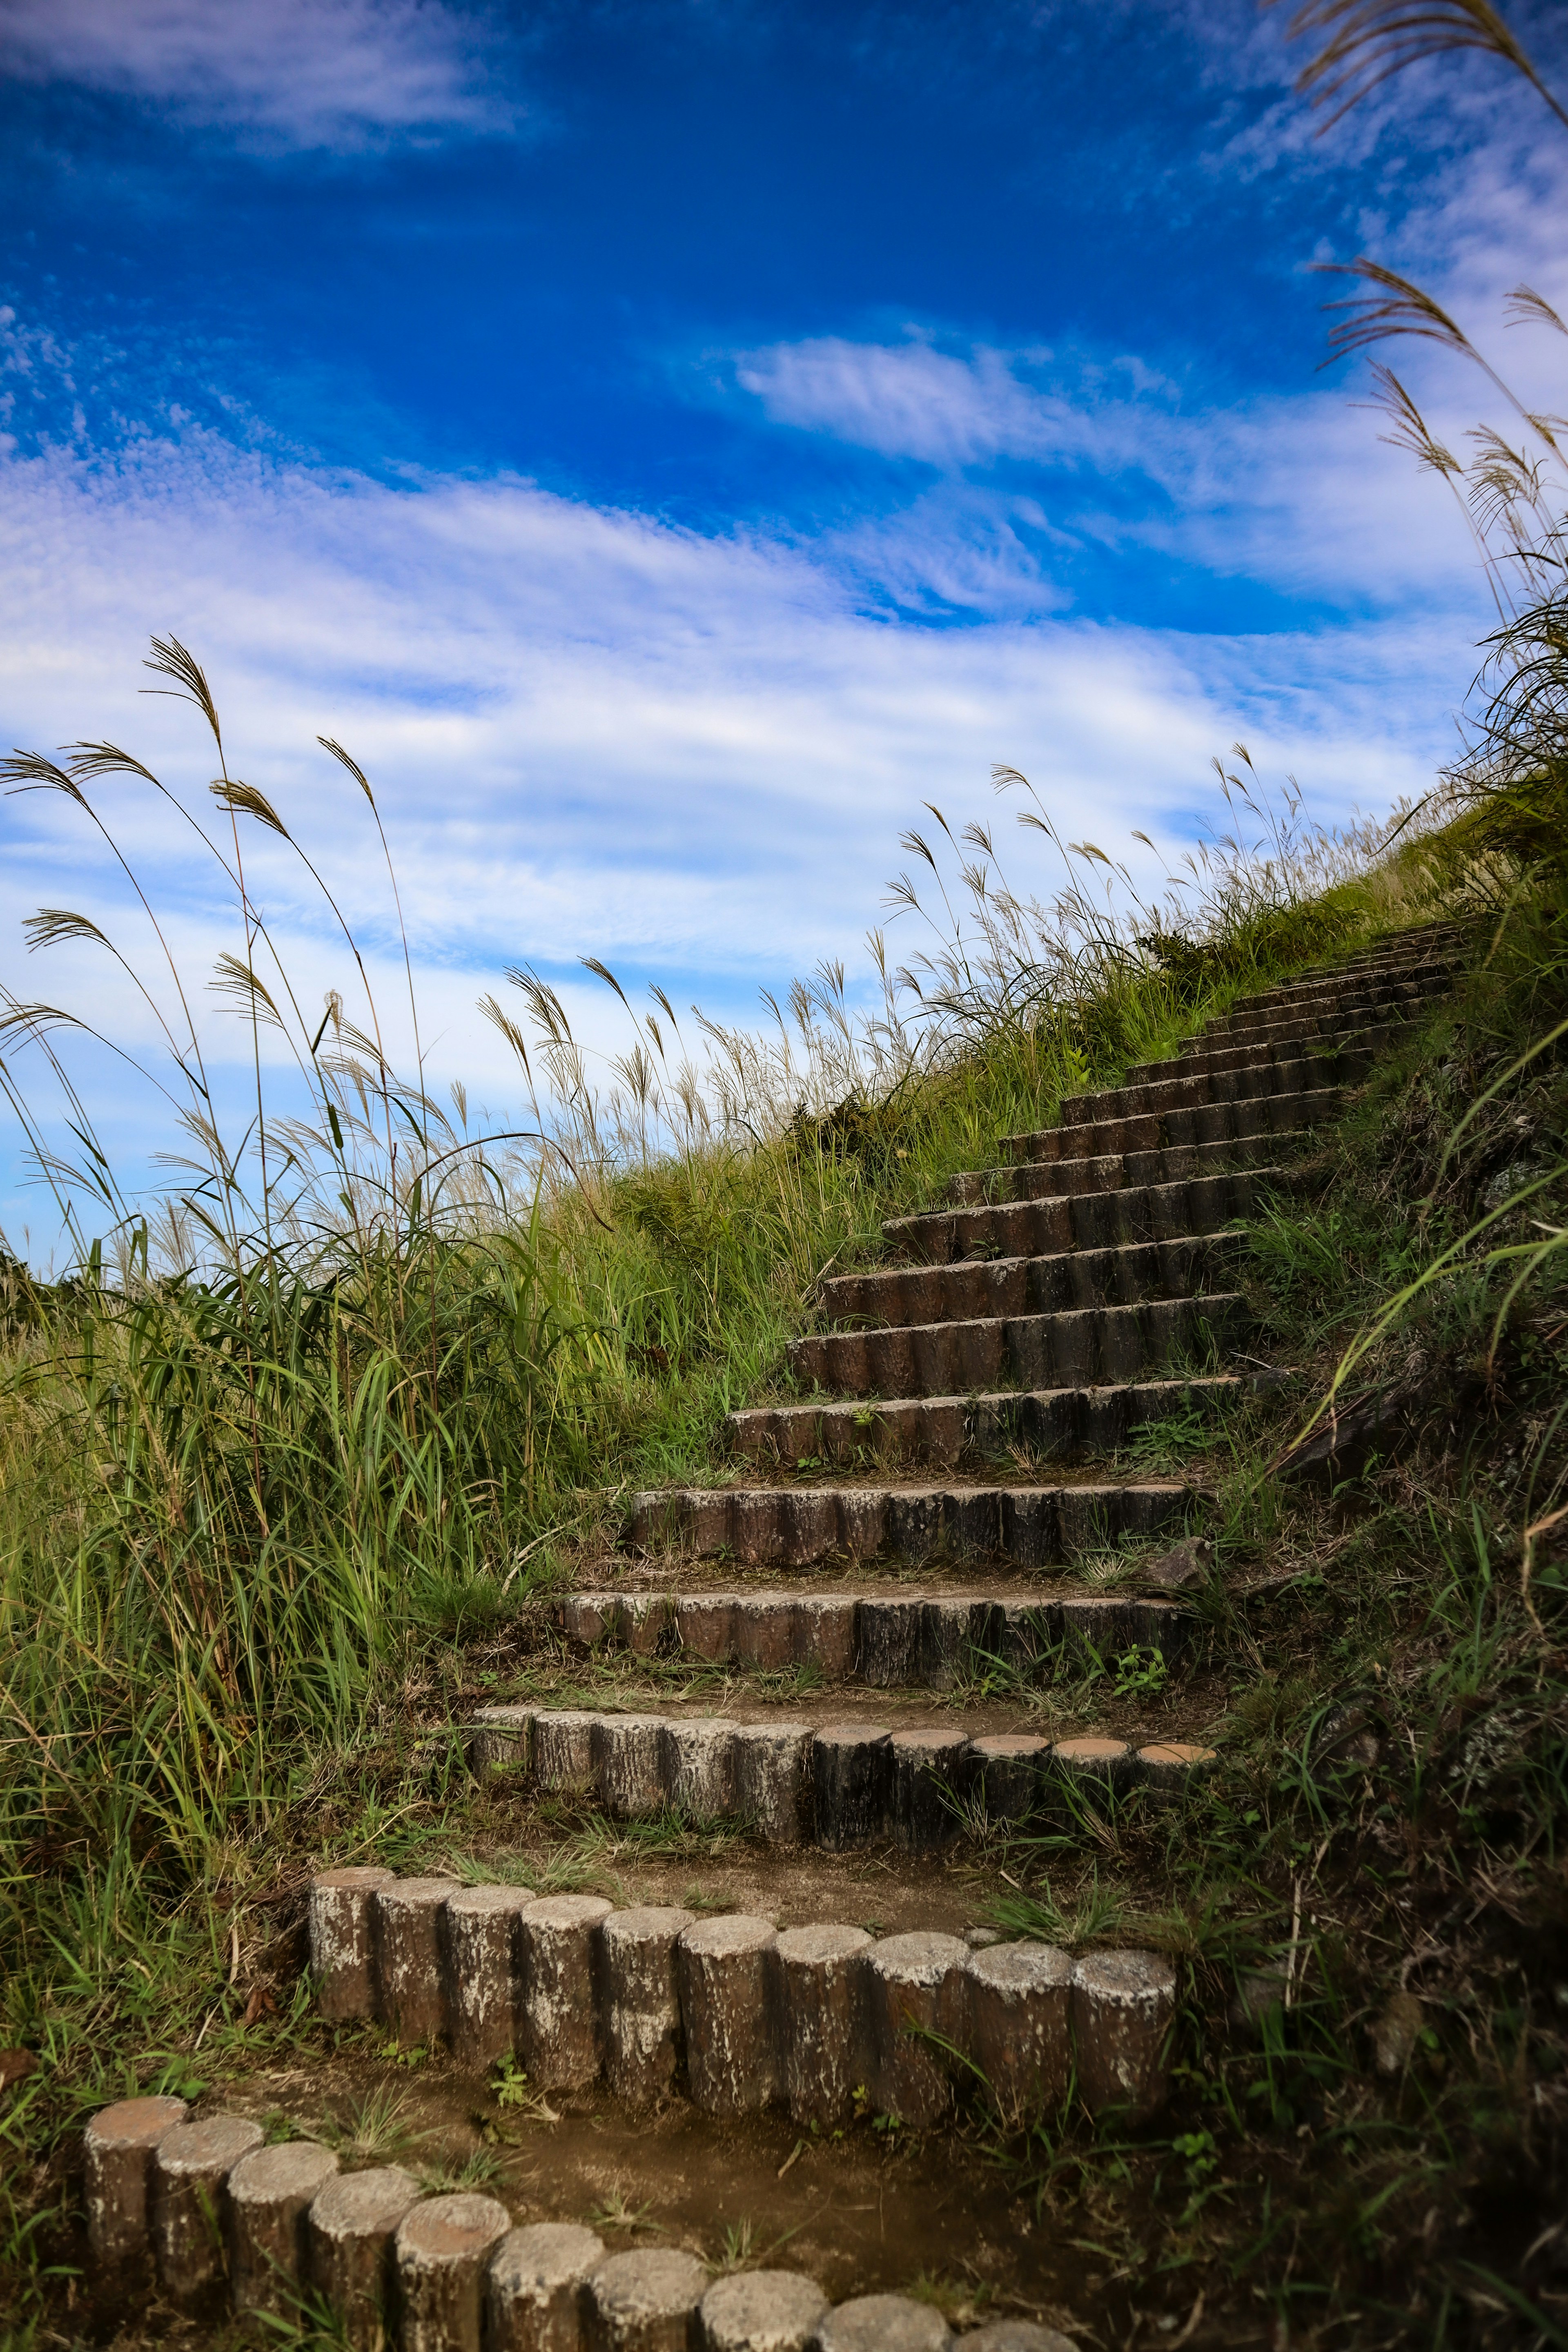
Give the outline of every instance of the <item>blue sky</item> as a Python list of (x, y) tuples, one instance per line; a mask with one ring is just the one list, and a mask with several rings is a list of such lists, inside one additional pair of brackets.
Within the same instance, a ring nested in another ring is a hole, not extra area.
[[(1463, 527), (1436, 488), (1379, 442), (1362, 378), (1321, 372), (1323, 287), (1307, 265), (1367, 248), (1416, 273), (1483, 333), (1521, 276), (1563, 306), (1563, 157), (1545, 110), (1475, 58), (1420, 69), (1321, 141), (1294, 97), (1282, 16), (1224, 0), (970, 6), (620, 5), (467, 9), (413, 0), (0, 0), (0, 733), (24, 746), (110, 735), (200, 788), (207, 755), (177, 707), (136, 698), (148, 634), (174, 631), (208, 664), (240, 768), (302, 829), (384, 962), (395, 944), (361, 819), (313, 740), (340, 734), (376, 776), (409, 904), (437, 1067), (505, 1108), (506, 1075), (472, 1002), (513, 961), (557, 973), (590, 1034), (613, 1043), (615, 1003), (575, 967), (584, 953), (731, 1016), (826, 952), (851, 958), (924, 798), (959, 817), (991, 814), (990, 762), (1024, 767), (1064, 824), (1120, 853), (1137, 825), (1172, 856), (1213, 811), (1207, 758), (1243, 736), (1264, 772), (1294, 772), (1325, 818), (1422, 788), (1446, 753), (1488, 614)], [(0, 804), (0, 973), (14, 988), (138, 1021), (73, 950), (47, 975), (21, 951), (19, 920), (40, 902), (121, 920), (121, 887), (63, 807), (32, 798)], [(153, 808), (118, 803), (182, 950), (199, 964), (229, 941), (222, 910)], [(265, 871), (269, 908), (314, 992), (342, 980), (333, 940), (282, 862)], [(1440, 425), (1460, 433), (1479, 391), (1420, 352), (1410, 370)], [(155, 1142), (152, 1114), (128, 1093), (109, 1123), (133, 1160)], [(1514, 12), (1546, 66), (1566, 47), (1560, 12)], [(0, 1220), (43, 1226), (11, 1167), (0, 1179)]]

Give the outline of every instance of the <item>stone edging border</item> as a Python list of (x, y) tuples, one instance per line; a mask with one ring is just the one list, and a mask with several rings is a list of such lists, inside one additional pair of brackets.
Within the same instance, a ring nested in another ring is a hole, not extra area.
[(616, 1818), (647, 1817), (673, 1808), (696, 1822), (743, 1818), (771, 1845), (810, 1843), (838, 1852), (890, 1840), (911, 1853), (934, 1852), (961, 1835), (969, 1822), (1024, 1825), (1039, 1819), (1069, 1828), (1084, 1809), (1103, 1811), (1110, 1801), (1139, 1788), (1155, 1803), (1176, 1801), (1216, 1762), (1215, 1750), (1187, 1743), (1161, 1741), (1135, 1750), (1122, 1741), (1082, 1736), (1052, 1742), (1026, 1734), (970, 1736), (958, 1727), (894, 1730), (858, 1722), (809, 1726), (799, 1722), (604, 1712), (516, 1705), (479, 1709), (467, 1733), (469, 1765), (479, 1778), (505, 1773), (544, 1792), (584, 1791)]
[[(1052, 1597), (829, 1593), (807, 1595), (766, 1591), (653, 1592), (583, 1591), (564, 1598), (552, 1613), (565, 1638), (584, 1648), (626, 1647), (637, 1654), (672, 1653), (701, 1661), (774, 1671), (809, 1664), (829, 1683), (854, 1678), (874, 1686), (954, 1687), (975, 1657), (1028, 1675), (1064, 1647), (1075, 1664), (1137, 1645), (1175, 1661), (1191, 1622), (1179, 1604), (1123, 1594)], [(1166, 1491), (1183, 1497), (1196, 1492), (1170, 1481)]]
[(406, 2044), (447, 2040), (459, 2063), (479, 2072), (514, 2055), (537, 2091), (580, 2088), (604, 2078), (614, 2095), (636, 2105), (669, 2094), (680, 2077), (699, 2109), (732, 2116), (784, 2102), (797, 2121), (836, 2129), (862, 2107), (923, 2127), (947, 2116), (962, 2076), (983, 2076), (1001, 2115), (1013, 2123), (1056, 2107), (1072, 2084), (1092, 2113), (1115, 2108), (1140, 2121), (1163, 2104), (1177, 1973), (1164, 1956), (1133, 1948), (1071, 1956), (1044, 1942), (987, 1943), (978, 1949), (953, 1935), (917, 1932), (877, 1939), (861, 1927), (832, 1922), (778, 1931), (765, 1919), (730, 1913), (703, 1920), (675, 1906), (616, 1909), (598, 1896), (533, 1896), (528, 1890), (356, 1867), (318, 1874), (309, 1895), (310, 1948), (320, 2013), (335, 2021), (379, 2021)]
[[(499, 2199), (474, 2191), (424, 2195), (413, 2176), (394, 2164), (344, 2174), (333, 2151), (310, 2140), (266, 2146), (257, 2122), (221, 2114), (193, 2124), (184, 2101), (158, 2096), (129, 2099), (99, 2113), (87, 2125), (84, 2147), (89, 2242), (99, 2278), (122, 2277), (152, 2254), (162, 2288), (178, 2306), (202, 2311), (224, 2295), (237, 2314), (297, 2320), (309, 2299), (326, 2305), (359, 2352), (949, 2352), (955, 2340), (933, 2306), (898, 2295), (862, 2296), (833, 2307), (816, 2284), (802, 2273), (758, 2271), (713, 2279), (696, 2255), (672, 2248), (610, 2255), (589, 2227), (556, 2222), (517, 2227)], [(1031, 2323), (1002, 2320), (963, 2336), (964, 2352), (1076, 2352), (1068, 2338)]]

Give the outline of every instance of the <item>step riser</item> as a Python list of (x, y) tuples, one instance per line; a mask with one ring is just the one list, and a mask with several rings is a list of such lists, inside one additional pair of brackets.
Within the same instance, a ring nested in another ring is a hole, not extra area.
[(1265, 1190), (1289, 1184), (1288, 1171), (1275, 1166), (1255, 1174), (1229, 1171), (1163, 1185), (1150, 1185), (959, 1210), (888, 1221), (882, 1230), (888, 1244), (931, 1265), (954, 1265), (973, 1257), (1019, 1258), (1063, 1252), (1110, 1250), (1132, 1244), (1163, 1243), (1211, 1234), (1240, 1218), (1251, 1218)]
[(1453, 959), (1448, 943), (1434, 943), (1427, 947), (1396, 953), (1354, 956), (1327, 970), (1253, 991), (1233, 1001), (1234, 1007), (1265, 1003), (1304, 992), (1323, 992), (1383, 984), (1451, 971)]
[(792, 1465), (805, 1459), (853, 1466), (900, 1463), (952, 1468), (967, 1455), (984, 1456), (1009, 1445), (1027, 1446), (1039, 1459), (1069, 1458), (1082, 1453), (1114, 1453), (1137, 1429), (1184, 1408), (1205, 1409), (1239, 1393), (1244, 1382), (1228, 1374), (1190, 1382), (1153, 1382), (1131, 1386), (904, 1401), (869, 1408), (847, 1405), (755, 1410), (731, 1415), (725, 1426), (734, 1453), (769, 1465)]
[(1285, 1009), (1266, 1006), (1236, 1009), (1208, 1024), (1185, 1042), (1181, 1058), (1212, 1050), (1228, 1049), (1254, 1042), (1268, 1045), (1286, 1045), (1293, 1039), (1333, 1038), (1385, 1027), (1397, 1032), (1424, 1014), (1429, 1004), (1444, 993), (1448, 983), (1437, 981), (1413, 995), (1380, 999), (1373, 990), (1352, 992), (1342, 1000), (1328, 1004), (1310, 1003)]
[[(1016, 1163), (960, 1173), (946, 1187), (949, 1201), (961, 1209), (1033, 1201), (1084, 1197), (1206, 1179), (1214, 1175), (1268, 1165), (1283, 1151), (1303, 1149), (1309, 1139), (1304, 1131), (1287, 1131), (1208, 1144), (1085, 1156), (1038, 1163)], [(918, 1217), (896, 1222), (900, 1233), (922, 1222)], [(945, 1212), (923, 1213), (933, 1219)]]
[(678, 1546), (699, 1557), (728, 1557), (746, 1565), (776, 1569), (805, 1568), (836, 1556), (869, 1560), (884, 1554), (915, 1562), (965, 1559), (1001, 1559), (1027, 1569), (1064, 1565), (1080, 1552), (1156, 1534), (1179, 1523), (1191, 1496), (1180, 1486), (1080, 1486), (1053, 1488), (675, 1490), (636, 1496), (631, 1516), (631, 1540), (644, 1549)]
[[(683, 2089), (697, 2108), (730, 2118), (780, 2105), (814, 2131), (851, 2125), (858, 2098), (919, 2128), (942, 2122), (961, 2090), (981, 2080), (1016, 2121), (1058, 2108), (1071, 2084), (1091, 2113), (1110, 2105), (1147, 2117), (1163, 2103), (1177, 1981), (1170, 1961), (1142, 1950), (1071, 1957), (1037, 1944), (1003, 1962), (940, 1933), (880, 1938), (830, 1922), (781, 1938), (764, 1919), (701, 1922), (681, 1909), (623, 1911), (527, 1898), (477, 1915), (471, 1894), (384, 1874), (338, 1872), (312, 1881), (307, 1919), (319, 2011), (337, 2022), (376, 2021), (405, 2040), (449, 2041), (459, 2065), (478, 2074), (515, 2053), (534, 2093), (584, 2089), (604, 2076), (612, 2094), (642, 2107)], [(602, 2245), (596, 2247), (552, 2298), (505, 2290), (503, 2334), (486, 2344), (655, 2347), (709, 2344), (704, 2268), (693, 2260), (681, 2297), (616, 2298), (613, 2285), (626, 2259), (601, 2265)], [(926, 2344), (921, 2306), (888, 2298), (878, 2312), (851, 2305), (845, 2343)], [(472, 2352), (481, 2331), (446, 2334), (423, 2325), (416, 2340), (425, 2352)], [(798, 2314), (746, 2337), (754, 2346), (805, 2343)], [(907, 2030), (912, 2014), (942, 2036), (945, 2051), (920, 2043)], [(503, 2245), (485, 2292), (490, 2312), (498, 2308)], [(467, 2297), (461, 2274), (449, 2282), (449, 2307), (460, 2315)], [(416, 2340), (405, 2326), (394, 2340), (411, 2352)], [(374, 1892), (343, 1881), (381, 1877)]]
[(1142, 1086), (1173, 1077), (1215, 1076), (1271, 1063), (1277, 1066), (1303, 1060), (1331, 1042), (1338, 1051), (1373, 1057), (1388, 1050), (1406, 1034), (1407, 1023), (1360, 1021), (1347, 1033), (1336, 1024), (1331, 1028), (1298, 1024), (1244, 1036), (1234, 1045), (1215, 1048), (1205, 1044), (1186, 1047), (1174, 1059), (1130, 1066), (1125, 1075), (1126, 1086)]
[[(655, 1819), (673, 1810), (697, 1825), (737, 1822), (752, 1827), (769, 1844), (841, 1851), (891, 1843), (916, 1853), (931, 1853), (1000, 1824), (1071, 1829), (1074, 1796), (1085, 1794), (1086, 1781), (1047, 1742), (1021, 1734), (1011, 1756), (994, 1758), (956, 1726), (943, 1727), (934, 1753), (931, 1731), (897, 1735), (877, 1727), (811, 1727), (790, 1723), (738, 1724), (721, 1717), (689, 1718), (679, 1724), (651, 1717), (541, 1712), (530, 1719), (474, 1727), (469, 1734), (470, 1764), (479, 1773), (539, 1794), (574, 1795), (620, 1820)], [(1106, 1759), (1090, 1785), (1101, 1813), (1151, 1778), (1139, 1755), (1126, 1748)]]
[(565, 1638), (582, 1648), (689, 1660), (767, 1672), (812, 1671), (828, 1684), (859, 1681), (874, 1687), (955, 1688), (998, 1665), (1030, 1685), (1080, 1675), (1089, 1664), (1139, 1647), (1174, 1662), (1187, 1635), (1187, 1618), (1174, 1602), (1121, 1597), (1013, 1601), (947, 1597), (932, 1600), (854, 1595), (593, 1593), (572, 1596), (559, 1605), (555, 1622)]
[(1055, 1164), (1065, 1160), (1152, 1150), (1182, 1145), (1222, 1144), (1275, 1136), (1335, 1118), (1341, 1107), (1341, 1090), (1333, 1087), (1258, 1097), (1047, 1129), (1007, 1140), (1019, 1164)]
[(789, 1344), (791, 1371), (799, 1384), (855, 1396), (899, 1398), (963, 1394), (1006, 1386), (1035, 1390), (1131, 1381), (1182, 1354), (1206, 1367), (1250, 1328), (1246, 1300), (1235, 1294), (1200, 1299), (1172, 1299), (1007, 1319), (928, 1325), (907, 1329), (813, 1336)]
[[(1372, 1055), (1334, 1052), (1288, 1060), (1254, 1062), (1234, 1071), (1165, 1076), (1152, 1084), (1125, 1085), (1065, 1099), (1061, 1107), (1062, 1123), (1068, 1129), (1153, 1114), (1166, 1115), (1222, 1104), (1246, 1105), (1264, 1097), (1289, 1096), (1359, 1084), (1372, 1068)], [(1003, 1139), (1004, 1150), (1032, 1155), (1037, 1132)]]
[(1031, 1316), (1186, 1296), (1201, 1286), (1221, 1286), (1247, 1252), (1246, 1234), (1224, 1233), (1155, 1241), (1131, 1241), (1116, 1246), (840, 1277), (823, 1285), (823, 1313), (835, 1322), (854, 1320), (900, 1326)]
[(1414, 1005), (1443, 991), (1451, 983), (1453, 966), (1423, 962), (1389, 975), (1357, 975), (1350, 988), (1333, 983), (1304, 983), (1239, 1002), (1207, 1025), (1206, 1034), (1222, 1035), (1229, 1025), (1250, 1019), (1291, 1014), (1303, 1010), (1320, 1010), (1332, 1016), (1350, 1003), (1370, 1003), (1380, 1006)]
[(1213, 1056), (1217, 1066), (1230, 1066), (1248, 1058), (1259, 1060), (1287, 1058), (1328, 1044), (1354, 1045), (1403, 1034), (1408, 1026), (1407, 1015), (1396, 1008), (1352, 1007), (1348, 1024), (1335, 1015), (1306, 1013), (1276, 1020), (1261, 1020), (1206, 1030), (1184, 1045), (1173, 1061), (1134, 1066), (1127, 1073), (1129, 1083), (1205, 1066)]

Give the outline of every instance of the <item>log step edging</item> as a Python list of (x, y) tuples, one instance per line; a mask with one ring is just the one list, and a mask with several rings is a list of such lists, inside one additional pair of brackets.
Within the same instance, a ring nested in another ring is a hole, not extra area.
[(828, 1323), (866, 1322), (890, 1328), (1067, 1312), (1189, 1296), (1201, 1287), (1226, 1286), (1250, 1246), (1244, 1232), (1223, 1231), (1155, 1238), (1138, 1237), (1101, 1245), (869, 1270), (831, 1277), (819, 1286), (820, 1313)]
[(582, 1591), (555, 1604), (554, 1624), (567, 1641), (586, 1651), (624, 1649), (641, 1656), (675, 1656), (765, 1672), (810, 1667), (827, 1684), (858, 1679), (873, 1687), (954, 1688), (978, 1665), (1001, 1666), (1026, 1680), (1039, 1681), (1045, 1664), (1061, 1655), (1070, 1671), (1135, 1646), (1175, 1663), (1189, 1633), (1189, 1616), (1175, 1601), (1116, 1594), (1054, 1598), (1033, 1594), (869, 1595), (859, 1593)]
[(837, 1555), (869, 1560), (886, 1552), (916, 1561), (956, 1556), (998, 1557), (1027, 1569), (1065, 1564), (1078, 1553), (1133, 1538), (1158, 1535), (1182, 1517), (1195, 1491), (1183, 1483), (1171, 1480), (1057, 1486), (888, 1486), (652, 1490), (630, 1498), (629, 1540), (643, 1551), (676, 1547), (700, 1557), (731, 1557), (741, 1564), (775, 1569), (804, 1568)]
[[(1092, 1196), (1262, 1169), (1287, 1154), (1304, 1150), (1311, 1139), (1307, 1129), (1203, 1142), (1076, 1153), (1048, 1162), (1011, 1161), (954, 1174), (945, 1188), (946, 1201), (956, 1210), (1027, 1201)], [(932, 1217), (952, 1213), (944, 1207), (917, 1213)], [(900, 1228), (913, 1219), (895, 1221)]]
[[(89, 2225), (89, 2267), (99, 2286), (133, 2291), (151, 2263), (169, 2300), (196, 2315), (220, 2300), (252, 2326), (295, 2323), (306, 2297), (326, 2303), (350, 2347), (400, 2352), (1077, 2352), (1071, 2338), (1026, 2322), (991, 2323), (955, 2337), (931, 2305), (893, 2294), (849, 2297), (836, 2306), (808, 2273), (765, 2269), (720, 2274), (686, 2249), (666, 2247), (610, 2253), (594, 2229), (563, 2221), (517, 2225), (500, 2197), (475, 2191), (426, 2192), (412, 2174), (391, 2163), (345, 2173), (332, 2150), (300, 2139), (210, 2164), (200, 2276), (163, 2228), (163, 2200), (190, 2144), (259, 2129), (222, 2113), (195, 2123), (184, 2100), (150, 2138), (134, 2099), (98, 2112), (84, 2134), (90, 2217), (95, 2197), (121, 2226), (108, 2238)], [(944, 1937), (894, 1937), (863, 1973), (882, 1977), (868, 2074), (879, 2084), (947, 2112), (952, 2090), (940, 2061), (901, 2026), (962, 2010), (978, 2048), (994, 2055), (997, 2105), (1005, 2119), (1020, 2121), (1068, 2089), (1063, 2059), (1081, 2045), (1079, 2084), (1088, 2105), (1104, 2089), (1143, 2119), (1165, 2095), (1164, 2044), (1174, 2009), (1174, 1970), (1153, 1955), (1107, 1952), (1081, 1968), (1047, 1946), (993, 1948), (966, 1979)], [(813, 1990), (826, 1973), (805, 1952), (780, 1965), (781, 1939), (763, 1922), (746, 1922), (768, 1934), (769, 1978), (795, 1974)], [(714, 1989), (726, 2022), (746, 2021), (746, 1987), (721, 1966)], [(829, 2017), (813, 2037), (824, 2048), (833, 2038)]]
[(1343, 1089), (1329, 1085), (1136, 1113), (1052, 1127), (1003, 1138), (999, 1148), (1020, 1163), (1046, 1164), (1067, 1160), (1202, 1143), (1234, 1143), (1306, 1128), (1334, 1118), (1342, 1108)]
[(807, 1458), (837, 1465), (871, 1457), (953, 1467), (966, 1453), (987, 1453), (1005, 1444), (1026, 1445), (1042, 1458), (1118, 1450), (1137, 1429), (1184, 1408), (1214, 1412), (1265, 1377), (1220, 1374), (1147, 1382), (884, 1401), (869, 1405), (850, 1401), (740, 1410), (726, 1416), (723, 1432), (731, 1451), (743, 1457), (791, 1466)]
[(1244, 1292), (1220, 1289), (1171, 1298), (1154, 1298), (1131, 1303), (805, 1335), (788, 1343), (785, 1357), (798, 1384), (851, 1396), (905, 1398), (976, 1391), (1006, 1385), (1033, 1389), (1125, 1383), (1181, 1356), (1213, 1363), (1225, 1348), (1246, 1336), (1253, 1313)]
[(961, 1726), (920, 1727), (899, 1732), (868, 1722), (807, 1724), (783, 1719), (602, 1711), (520, 1704), (479, 1709), (467, 1729), (468, 1760), (476, 1776), (526, 1793), (579, 1795), (619, 1820), (648, 1819), (674, 1810), (697, 1824), (731, 1821), (750, 1824), (769, 1845), (816, 1844), (832, 1853), (889, 1842), (913, 1854), (937, 1853), (967, 1833), (1046, 1822), (1070, 1830), (1087, 1805), (1097, 1813), (1140, 1790), (1157, 1804), (1184, 1798), (1214, 1768), (1215, 1752), (1195, 1744), (1157, 1741), (1137, 1749), (1121, 1741), (1080, 1735), (1052, 1742), (1026, 1732), (969, 1736)]
[[(950, 2038), (989, 2074), (994, 2053), (985, 2038), (986, 1988), (1026, 1958), (1035, 1964), (1034, 2023), (1050, 2022), (1045, 2042), (1026, 2034), (1013, 2054), (1016, 2070), (1036, 2039), (1035, 2082), (1014, 2080), (1014, 2109), (1048, 2105), (1065, 2091), (1076, 2043), (1079, 2079), (1090, 2105), (1150, 2113), (1164, 2095), (1164, 2036), (1175, 1989), (1172, 1964), (1147, 1950), (1070, 1957), (1039, 1942), (1004, 1946), (986, 1930), (967, 1940), (917, 1931), (882, 1937), (837, 1922), (777, 1932), (772, 1922), (730, 1912), (700, 1919), (678, 1906), (616, 1906), (589, 1895), (536, 1896), (518, 1885), (461, 1888), (448, 1879), (400, 1880), (387, 1871), (361, 1868), (320, 1874), (311, 1883), (309, 1911), (310, 1961), (320, 2014), (334, 2022), (379, 2021), (404, 2040), (446, 2038), (460, 2065), (477, 2072), (515, 2056), (537, 2091), (581, 2089), (603, 2079), (627, 2105), (647, 2105), (684, 2082), (693, 2104), (710, 2113), (737, 2115), (786, 2104), (797, 2120), (832, 2128), (847, 2120), (856, 2084), (865, 2085), (872, 2109), (921, 2123), (936, 2121), (953, 2101), (953, 2079), (941, 2053), (921, 2047), (928, 2112), (894, 2088), (910, 2068), (908, 2040), (883, 2005), (918, 1947), (933, 1974)], [(1138, 2063), (1116, 2089), (1104, 2060), (1112, 1962), (1148, 1995)], [(457, 1968), (448, 1914), (465, 1906), (484, 1916), (491, 1932), (465, 1944)], [(1081, 2004), (1065, 1998), (1082, 1982), (1092, 1990)], [(1076, 2037), (1068, 2011), (1083, 2011)]]

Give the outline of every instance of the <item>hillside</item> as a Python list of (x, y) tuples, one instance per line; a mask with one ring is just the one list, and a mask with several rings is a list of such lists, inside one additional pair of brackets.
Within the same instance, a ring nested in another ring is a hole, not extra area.
[[(202, 1283), (84, 1269), (57, 1291), (12, 1268), (5, 1441), (7, 1950), (11, 2341), (221, 2342), (221, 2291), (187, 2314), (82, 2268), (82, 2124), (116, 2097), (155, 2093), (495, 2200), (516, 2220), (590, 2226), (609, 2251), (684, 2247), (721, 2272), (798, 2268), (836, 2300), (899, 2291), (962, 2330), (1026, 2316), (1087, 2345), (1562, 2341), (1565, 1712), (1561, 1629), (1564, 1391), (1562, 867), (1551, 782), (1479, 802), (1326, 884), (1115, 958), (885, 1087), (782, 1121), (772, 1137), (576, 1169), (519, 1222), (442, 1226), (419, 1208), (302, 1275), (276, 1256)], [(524, 1896), (669, 1908), (658, 1951), (703, 1921), (852, 1930), (850, 2081), (810, 2088), (770, 1991), (754, 2030), (772, 2053), (739, 2093), (679, 2001), (652, 2085), (618, 2074), (608, 2025), (575, 2061), (550, 2059), (521, 1976), (500, 2060), (453, 1990), (396, 1971), (393, 1912), (361, 1908), (384, 1979), (338, 1997), (307, 1927), (311, 1874), (370, 1865), (408, 1880), (519, 1890), (475, 1907), (531, 1937)], [(1029, 2065), (973, 1989), (1013, 1948), (1058, 2039)], [(896, 1943), (920, 1936), (926, 1976), (898, 1978)], [(1117, 2044), (1124, 1979), (1143, 2041)]]

